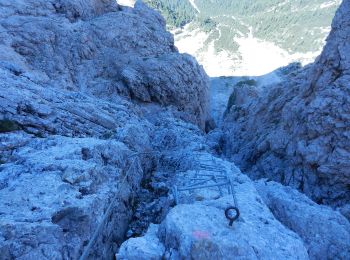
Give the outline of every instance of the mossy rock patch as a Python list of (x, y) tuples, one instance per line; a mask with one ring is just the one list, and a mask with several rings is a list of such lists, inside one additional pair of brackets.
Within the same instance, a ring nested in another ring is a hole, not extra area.
[(6, 119), (4, 120), (0, 120), (0, 133), (5, 133), (19, 130), (21, 129), (19, 124), (15, 121)]

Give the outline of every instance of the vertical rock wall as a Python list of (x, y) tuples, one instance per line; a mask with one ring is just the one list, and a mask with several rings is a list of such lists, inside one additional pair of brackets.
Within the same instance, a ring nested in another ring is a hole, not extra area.
[[(324, 203), (336, 206), (343, 206), (350, 202), (350, 73), (350, 1), (344, 0), (335, 16), (327, 43), (321, 55), (316, 62), (300, 71), (295, 75), (289, 75), (289, 80), (260, 90), (256, 89), (254, 94), (239, 103), (235, 101), (226, 118), (224, 129), (226, 154), (232, 158), (241, 168), (245, 172), (256, 178), (266, 177), (297, 188), (305, 193), (319, 203)], [(238, 90), (244, 94), (246, 89)]]
[[(152, 171), (154, 162), (152, 134), (157, 127), (156, 120), (161, 114), (166, 114), (174, 120), (186, 120), (203, 129), (208, 118), (208, 85), (206, 73), (191, 56), (178, 54), (171, 34), (165, 30), (165, 22), (160, 15), (139, 2), (132, 8), (119, 6), (114, 0), (0, 0), (0, 259), (78, 259), (96, 236), (88, 256), (97, 259), (111, 259), (123, 239), (133, 212), (135, 196), (144, 175)], [(111, 204), (111, 214), (101, 222)], [(100, 232), (96, 235), (97, 228), (101, 226)]]

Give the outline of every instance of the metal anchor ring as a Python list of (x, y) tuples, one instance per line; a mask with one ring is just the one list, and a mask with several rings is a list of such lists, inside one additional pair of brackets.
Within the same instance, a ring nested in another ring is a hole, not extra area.
[[(229, 220), (229, 226), (232, 226), (234, 221), (235, 221), (239, 218), (240, 214), (240, 212), (238, 208), (236, 207), (231, 206), (231, 207), (226, 208), (225, 213), (226, 218)], [(233, 217), (230, 213), (231, 211), (235, 211), (235, 215)]]

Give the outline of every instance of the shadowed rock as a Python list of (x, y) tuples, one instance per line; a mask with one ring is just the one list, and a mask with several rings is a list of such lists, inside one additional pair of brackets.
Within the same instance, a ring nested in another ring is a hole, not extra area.
[[(225, 145), (224, 149), (227, 155), (240, 166), (242, 170), (254, 178), (266, 177), (271, 179), (297, 188), (305, 193), (317, 202), (337, 206), (346, 205), (350, 200), (350, 91), (349, 87), (350, 79), (350, 1), (343, 1), (333, 20), (332, 31), (327, 39), (327, 43), (321, 55), (315, 63), (299, 71), (296, 76), (290, 75), (287, 80), (278, 84), (260, 89), (255, 89), (254, 97), (233, 105), (227, 114), (224, 125)], [(245, 94), (248, 90), (236, 89)]]

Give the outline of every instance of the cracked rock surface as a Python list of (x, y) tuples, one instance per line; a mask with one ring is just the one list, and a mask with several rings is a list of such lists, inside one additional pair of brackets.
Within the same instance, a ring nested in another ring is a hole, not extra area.
[[(0, 0), (0, 260), (21, 259), (78, 259), (84, 254), (89, 259), (112, 259), (117, 252), (117, 259), (248, 259), (317, 259), (320, 255), (343, 259), (349, 251), (349, 221), (337, 211), (312, 202), (295, 190), (277, 185), (254, 182), (232, 163), (219, 155), (222, 150), (222, 131), (218, 129), (206, 135), (210, 127), (208, 96), (208, 79), (204, 71), (191, 56), (177, 53), (171, 34), (166, 32), (164, 18), (138, 1), (129, 1), (133, 7), (124, 7), (111, 0)], [(177, 206), (171, 187), (184, 184), (198, 174), (210, 177), (211, 183), (216, 182), (217, 172), (225, 173), (232, 184), (241, 214), (240, 218), (230, 227), (224, 213), (225, 208), (232, 205), (233, 199), (228, 190), (211, 187), (180, 193)], [(346, 16), (348, 1), (338, 13), (338, 20)], [(283, 139), (276, 138), (274, 145), (283, 151)], [(337, 185), (344, 173), (339, 171), (333, 180)], [(348, 210), (342, 203), (343, 195), (339, 203), (343, 214)], [(320, 82), (315, 82), (314, 92), (323, 86)], [(319, 64), (328, 64), (332, 69), (331, 63), (321, 58)], [(345, 147), (336, 152), (346, 157)], [(323, 189), (333, 188), (325, 181)], [(335, 22), (333, 34), (338, 35)], [(340, 85), (345, 74), (338, 77)], [(300, 215), (295, 209), (306, 213)]]
[(258, 181), (255, 185), (263, 200), (278, 220), (290, 229), (297, 233), (303, 240), (308, 251), (309, 256), (314, 259), (346, 259), (350, 254), (350, 224), (344, 216), (338, 212), (333, 211), (330, 207), (318, 205), (304, 195), (289, 187), (283, 186), (279, 183), (271, 182)]
[[(159, 116), (163, 122), (167, 118), (170, 122), (181, 121), (191, 122), (196, 130), (204, 129), (208, 118), (208, 80), (204, 71), (191, 56), (178, 54), (171, 34), (165, 30), (165, 22), (159, 14), (138, 1), (133, 8), (121, 6), (112, 0), (18, 0), (12, 1), (0, 0), (0, 259), (77, 259), (84, 253), (96, 233), (96, 237), (88, 255), (92, 258), (112, 258), (128, 230), (137, 194), (144, 176), (153, 170), (156, 148), (151, 141), (155, 131), (163, 132), (164, 124), (155, 125)], [(103, 223), (105, 213), (110, 213)]]
[[(259, 259), (346, 259), (350, 249), (350, 222), (338, 212), (327, 206), (318, 205), (293, 188), (270, 182), (255, 182), (241, 172), (234, 164), (213, 155), (211, 151), (210, 144), (198, 138), (196, 142), (201, 142), (202, 146), (191, 145), (185, 149), (178, 148), (176, 153), (172, 154), (171, 161), (179, 163), (174, 174), (173, 182), (178, 185), (180, 181), (188, 186), (190, 182), (185, 178), (191, 178), (197, 174), (217, 175), (218, 171), (212, 170), (210, 166), (214, 166), (216, 170), (225, 169), (226, 173), (232, 181), (240, 214), (239, 219), (230, 227), (224, 213), (228, 206), (235, 205), (232, 196), (215, 187), (202, 188), (197, 190), (183, 191), (178, 194), (179, 201), (156, 226), (152, 225), (144, 236), (129, 239), (122, 244), (117, 254), (117, 259), (161, 259)], [(168, 201), (173, 200), (174, 194), (170, 192)], [(197, 168), (202, 165), (206, 167)]]
[(239, 165), (242, 171), (257, 179), (264, 177), (299, 189), (318, 203), (327, 204), (345, 210), (350, 201), (350, 49), (350, 1), (343, 1), (336, 14), (332, 24), (332, 29), (323, 52), (314, 63), (295, 73), (289, 75), (286, 81), (261, 89), (248, 90), (244, 88), (238, 89), (238, 96), (245, 96), (244, 100), (235, 103), (228, 112), (225, 120), (224, 127), (225, 152), (227, 156)]

